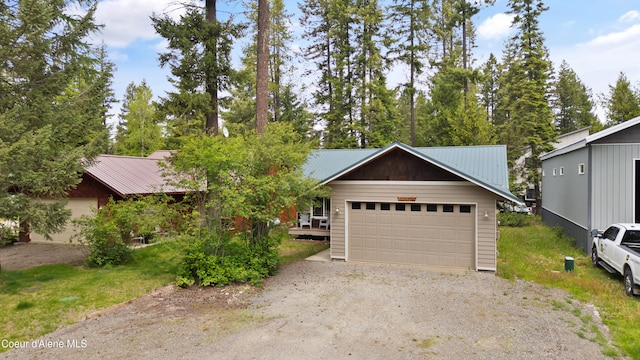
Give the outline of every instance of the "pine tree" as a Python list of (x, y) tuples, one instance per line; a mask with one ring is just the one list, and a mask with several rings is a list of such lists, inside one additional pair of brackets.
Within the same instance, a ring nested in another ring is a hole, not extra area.
[(315, 63), (318, 73), (318, 78), (314, 95), (315, 105), (319, 107), (318, 118), (325, 129), (323, 136), (323, 146), (329, 148), (352, 148), (358, 146), (356, 131), (355, 100), (352, 81), (354, 77), (353, 72), (354, 49), (352, 45), (352, 34), (354, 30), (354, 22), (351, 15), (355, 12), (355, 4), (350, 0), (308, 0), (299, 6), (302, 13), (301, 23), (304, 28), (303, 38), (310, 43), (305, 49), (305, 55), (308, 60)]
[(489, 57), (482, 67), (481, 72), (481, 79), (479, 83), (479, 94), (481, 103), (483, 106), (486, 114), (486, 118), (490, 124), (494, 124), (496, 109), (498, 102), (499, 82), (501, 66), (492, 52)]
[[(435, 73), (430, 78), (428, 115), (422, 125), (428, 129), (426, 144), (433, 146), (467, 145), (493, 142), (491, 124), (484, 113), (480, 110), (482, 106), (479, 98), (475, 95), (480, 79), (480, 72), (472, 67), (473, 60), (471, 50), (475, 36), (475, 31), (471, 18), (479, 11), (478, 7), (465, 1), (453, 0), (438, 0), (433, 2), (434, 19), (431, 26), (436, 37), (435, 56), (430, 60)], [(465, 134), (465, 129), (487, 129), (477, 139), (473, 139)]]
[(176, 87), (176, 91), (168, 93), (167, 98), (162, 98), (159, 109), (169, 120), (169, 131), (172, 136), (180, 136), (201, 131), (216, 135), (218, 131), (218, 117), (220, 102), (219, 93), (228, 89), (233, 70), (231, 64), (231, 51), (234, 40), (241, 35), (244, 25), (233, 23), (233, 17), (222, 23), (215, 18), (215, 1), (206, 0), (206, 9), (190, 6), (177, 22), (167, 15), (151, 17), (156, 32), (168, 41), (168, 52), (159, 55), (161, 67), (168, 66), (173, 77), (169, 80)]
[(415, 111), (415, 100), (417, 93), (417, 77), (422, 74), (425, 63), (423, 59), (427, 58), (428, 52), (430, 48), (429, 23), (431, 12), (427, 2), (414, 0), (394, 0), (389, 9), (388, 18), (389, 22), (390, 42), (389, 59), (393, 62), (399, 62), (409, 67), (409, 75), (407, 83), (401, 85), (406, 89), (403, 93), (404, 97), (408, 98), (410, 133), (410, 142), (412, 146), (416, 146)]
[(593, 112), (593, 104), (590, 91), (581, 81), (566, 61), (563, 61), (558, 72), (557, 79), (554, 83), (552, 98), (552, 106), (555, 116), (555, 121), (556, 129), (562, 134), (586, 127), (591, 127), (591, 133), (596, 132), (600, 130), (601, 126)]
[[(48, 236), (62, 229), (70, 214), (63, 199), (69, 190), (78, 184), (87, 161), (107, 148), (108, 131), (105, 125), (108, 108), (112, 67), (98, 49), (92, 49), (85, 41), (97, 28), (93, 19), (97, 2), (89, 1), (70, 2), (66, 1), (19, 1), (0, 4), (0, 141), (0, 218), (21, 220), (22, 235), (32, 231)], [(79, 15), (66, 12), (74, 6), (83, 8), (87, 11)], [(51, 202), (42, 202), (34, 199), (55, 199)]]
[[(303, 129), (294, 123), (294, 128), (303, 135), (307, 135), (310, 131), (310, 118), (306, 111), (297, 107), (302, 105), (297, 96), (300, 92), (295, 90), (301, 88), (293, 84), (291, 61), (294, 59), (289, 50), (293, 37), (289, 26), (292, 15), (285, 10), (283, 0), (272, 0), (270, 11), (270, 38), (269, 83), (269, 122), (303, 122), (308, 125)], [(230, 90), (231, 96), (226, 111), (222, 111), (225, 122), (240, 125), (236, 131), (243, 131), (255, 127), (256, 59), (257, 39), (254, 34), (243, 50), (242, 66), (235, 75), (232, 82), (233, 86)], [(252, 24), (257, 21), (256, 3), (248, 3), (244, 5), (250, 9), (248, 17)], [(303, 119), (293, 119), (284, 115), (286, 111), (300, 111), (300, 114), (306, 114)], [(250, 33), (256, 34), (255, 25)]]
[(609, 94), (604, 100), (608, 118), (607, 125), (612, 126), (634, 118), (640, 115), (640, 90), (632, 88), (631, 84), (626, 75), (621, 71), (615, 85), (609, 85)]
[[(500, 80), (501, 95), (499, 107), (496, 111), (501, 118), (495, 120), (500, 126), (499, 132), (500, 142), (507, 144), (508, 156), (512, 166), (513, 178), (517, 179), (516, 192), (524, 191), (523, 187), (532, 187), (539, 199), (540, 165), (539, 154), (552, 150), (556, 135), (552, 112), (548, 101), (550, 92), (549, 81), (552, 70), (542, 32), (539, 27), (538, 17), (547, 9), (541, 0), (510, 0), (508, 4), (514, 17), (513, 24), (517, 31), (507, 44), (503, 61), (506, 70)], [(516, 161), (523, 157), (525, 161)]]
[(115, 149), (115, 153), (119, 155), (142, 156), (147, 156), (155, 151), (163, 148), (162, 129), (156, 122), (155, 111), (155, 106), (152, 101), (152, 92), (144, 80), (141, 84), (137, 85), (130, 83), (127, 87), (120, 116), (120, 121), (117, 127)]

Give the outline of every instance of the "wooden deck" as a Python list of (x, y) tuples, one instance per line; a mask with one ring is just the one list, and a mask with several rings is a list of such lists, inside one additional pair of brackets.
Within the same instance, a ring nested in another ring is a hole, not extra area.
[(317, 228), (311, 228), (311, 229), (307, 227), (303, 228), (297, 227), (289, 228), (288, 233), (295, 236), (297, 238), (319, 238), (330, 239), (330, 230), (323, 229)]

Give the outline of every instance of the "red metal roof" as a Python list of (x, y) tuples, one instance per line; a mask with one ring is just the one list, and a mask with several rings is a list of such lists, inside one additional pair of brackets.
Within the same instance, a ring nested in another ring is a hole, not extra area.
[(99, 155), (94, 160), (86, 169), (86, 173), (88, 174), (121, 196), (140, 194), (164, 193), (171, 194), (182, 194), (187, 192), (187, 189), (179, 188), (167, 184), (165, 179), (162, 175), (163, 170), (158, 164), (158, 158), (108, 155)]

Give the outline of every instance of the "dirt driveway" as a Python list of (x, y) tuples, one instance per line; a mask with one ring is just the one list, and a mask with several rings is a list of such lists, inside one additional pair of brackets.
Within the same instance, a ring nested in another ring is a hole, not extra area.
[[(0, 358), (112, 359), (117, 358), (162, 359), (434, 359), (600, 359), (609, 336), (592, 306), (582, 304), (562, 292), (521, 281), (509, 282), (490, 273), (471, 273), (464, 275), (441, 274), (418, 268), (347, 263), (302, 261), (285, 267), (260, 290), (247, 286), (182, 290), (169, 286), (158, 289), (139, 299), (92, 316), (74, 325), (62, 328), (34, 342), (27, 342), (24, 349), (16, 349), (0, 354)], [(595, 340), (599, 333), (606, 340)]]
[(61, 263), (74, 264), (80, 264), (86, 259), (86, 255), (79, 246), (68, 244), (44, 243), (18, 243), (11, 245), (0, 247), (0, 268), (3, 270), (16, 270), (25, 269), (46, 264), (57, 264)]

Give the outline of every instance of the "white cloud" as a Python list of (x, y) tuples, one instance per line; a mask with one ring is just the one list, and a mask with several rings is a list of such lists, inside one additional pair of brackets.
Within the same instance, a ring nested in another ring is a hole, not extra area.
[(637, 50), (640, 46), (640, 24), (635, 24), (618, 31), (614, 31), (593, 38), (587, 42), (562, 48), (551, 49), (552, 59), (557, 66), (562, 60), (566, 60), (585, 85), (592, 89), (594, 95), (608, 95), (610, 85), (614, 85), (620, 72), (624, 72), (633, 84), (640, 82), (640, 68), (637, 62)]
[(631, 10), (622, 15), (619, 19), (619, 22), (624, 23), (633, 22), (637, 20), (640, 20), (640, 11), (636, 10)]
[(483, 21), (477, 29), (478, 35), (481, 39), (492, 40), (500, 40), (506, 38), (512, 31), (511, 26), (513, 18), (513, 15), (502, 13), (498, 13), (487, 19)]
[(584, 45), (588, 47), (599, 48), (605, 51), (611, 50), (621, 46), (625, 47), (632, 43), (636, 44), (640, 42), (640, 24), (636, 24), (624, 30), (610, 33), (605, 35), (599, 36)]
[(100, 36), (107, 46), (115, 48), (124, 48), (139, 40), (147, 41), (159, 38), (152, 25), (150, 18), (151, 14), (167, 14), (172, 17), (176, 18), (185, 11), (183, 6), (178, 4), (175, 0), (106, 0), (99, 2), (95, 16), (97, 23), (105, 25), (102, 29)]

